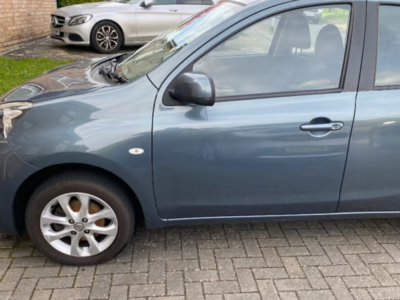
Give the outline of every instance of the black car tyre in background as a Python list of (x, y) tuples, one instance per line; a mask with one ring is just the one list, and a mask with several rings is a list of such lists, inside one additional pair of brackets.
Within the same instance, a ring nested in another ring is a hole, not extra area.
[(114, 23), (109, 21), (102, 21), (96, 25), (93, 29), (91, 33), (91, 46), (98, 52), (104, 54), (112, 54), (118, 52), (122, 46), (124, 38), (122, 32), (118, 26)]
[(26, 212), (26, 226), (28, 234), (38, 249), (45, 255), (54, 260), (67, 265), (91, 265), (105, 262), (113, 258), (122, 250), (133, 234), (135, 221), (134, 209), (129, 197), (124, 188), (110, 178), (99, 176), (95, 173), (75, 171), (62, 173), (49, 179), (39, 186), (29, 201)]

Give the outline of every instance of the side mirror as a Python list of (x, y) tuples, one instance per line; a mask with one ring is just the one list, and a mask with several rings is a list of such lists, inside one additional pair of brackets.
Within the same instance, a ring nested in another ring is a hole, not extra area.
[(145, 7), (149, 7), (153, 5), (156, 1), (154, 0), (144, 0), (141, 5), (141, 6)]
[(210, 77), (203, 73), (199, 72), (189, 72), (181, 74), (176, 80), (175, 91), (170, 95), (174, 98), (180, 102), (185, 103), (189, 103), (196, 104), (204, 106), (213, 106), (215, 102), (215, 86), (213, 81)]

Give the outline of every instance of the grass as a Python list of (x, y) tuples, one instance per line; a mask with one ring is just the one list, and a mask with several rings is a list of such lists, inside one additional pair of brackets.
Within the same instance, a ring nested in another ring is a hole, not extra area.
[(333, 23), (342, 22), (344, 23), (348, 21), (349, 16), (349, 12), (345, 10), (341, 9), (337, 9), (332, 11), (329, 9), (323, 9), (321, 19), (322, 23)]
[(52, 60), (44, 58), (36, 59), (25, 59), (17, 60), (10, 58), (0, 57), (0, 96), (6, 92), (22, 83), (39, 76), (48, 71), (57, 67), (71, 62), (68, 61)]

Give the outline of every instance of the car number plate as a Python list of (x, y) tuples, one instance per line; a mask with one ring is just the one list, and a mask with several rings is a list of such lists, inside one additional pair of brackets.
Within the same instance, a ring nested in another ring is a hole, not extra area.
[(57, 36), (60, 36), (60, 30), (58, 29), (53, 29), (53, 34)]

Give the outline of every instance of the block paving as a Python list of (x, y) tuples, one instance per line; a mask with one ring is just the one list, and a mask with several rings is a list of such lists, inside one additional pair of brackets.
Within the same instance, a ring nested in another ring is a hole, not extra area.
[(143, 300), (331, 300), (367, 300), (400, 299), (400, 219), (395, 219), (353, 220), (234, 224), (177, 227), (149, 230), (140, 228), (124, 250), (113, 260), (102, 265), (77, 267), (61, 265), (43, 256), (32, 244), (28, 238), (22, 238), (13, 249), (7, 249), (12, 238), (8, 237), (0, 238), (0, 300), (78, 300), (82, 299)]

